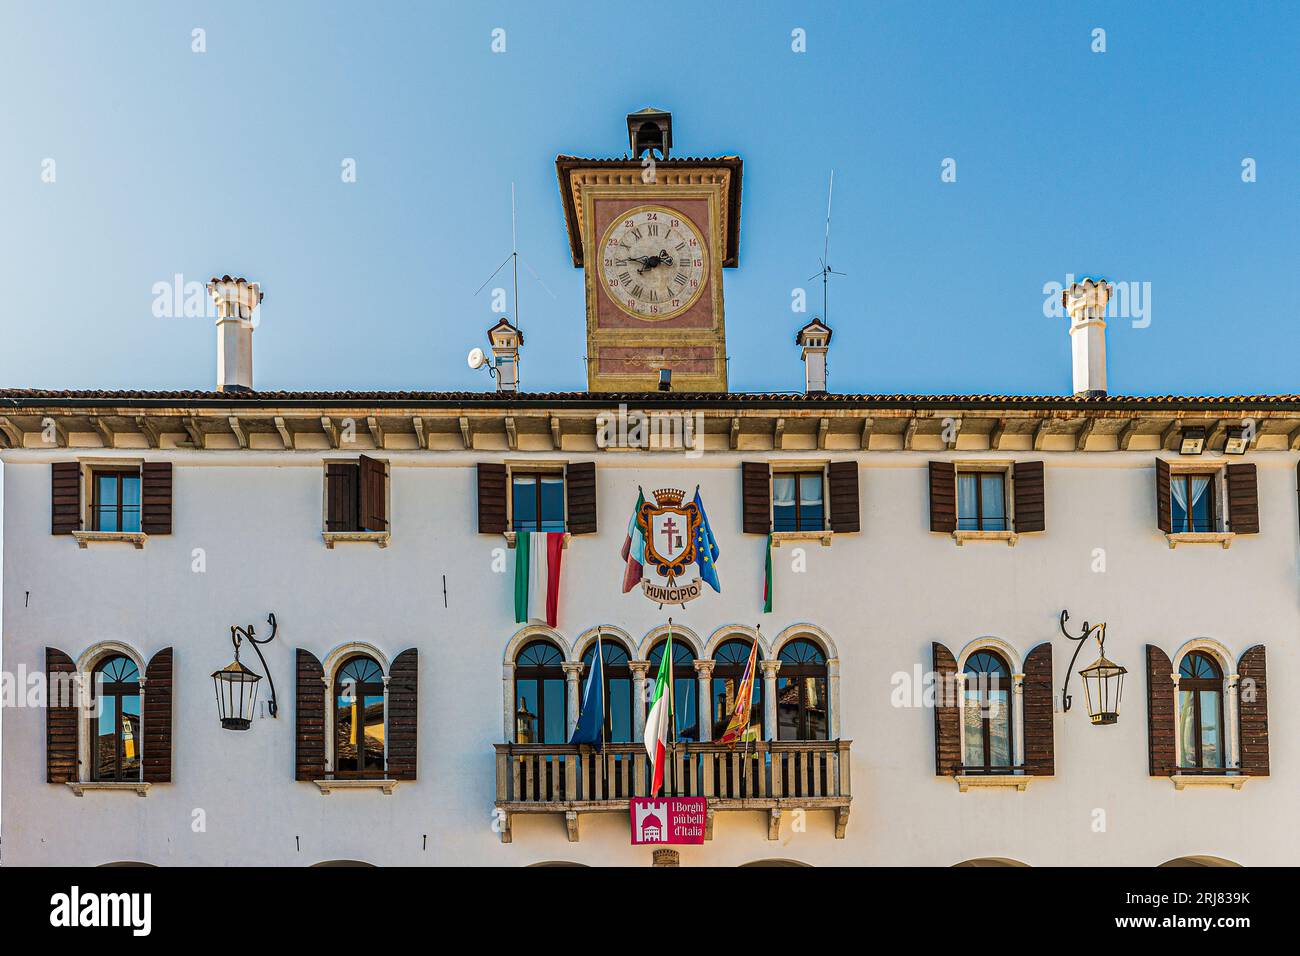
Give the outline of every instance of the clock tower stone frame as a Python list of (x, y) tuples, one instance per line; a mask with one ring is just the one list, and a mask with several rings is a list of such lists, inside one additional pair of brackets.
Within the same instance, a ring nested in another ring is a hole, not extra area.
[[(556, 162), (574, 266), (585, 269), (588, 389), (592, 392), (642, 392), (656, 389), (661, 368), (671, 369), (673, 390), (685, 392), (726, 392), (727, 377), (722, 269), (737, 266), (742, 165), (740, 158), (664, 159), (632, 138), (633, 148), (645, 151), (645, 158), (591, 159), (560, 155)], [(706, 247), (685, 265), (696, 265), (687, 290), (686, 268), (675, 260), (698, 233)], [(647, 218), (656, 220), (649, 228), (675, 229), (670, 240), (652, 240), (642, 235)], [(615, 243), (632, 241), (630, 235), (643, 240), (633, 251)], [(668, 292), (641, 291), (655, 279)], [(630, 265), (623, 259), (633, 252), (640, 253)], [(665, 138), (671, 143), (671, 126), (667, 125)]]

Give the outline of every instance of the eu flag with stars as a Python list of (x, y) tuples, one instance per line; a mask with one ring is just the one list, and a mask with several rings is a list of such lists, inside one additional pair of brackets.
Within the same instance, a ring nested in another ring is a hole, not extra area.
[(719, 548), (710, 526), (699, 492), (698, 487), (694, 497), (694, 504), (700, 515), (700, 523), (696, 536), (696, 563), (701, 579), (720, 594), (720, 584), (716, 568), (716, 561), (719, 555)]

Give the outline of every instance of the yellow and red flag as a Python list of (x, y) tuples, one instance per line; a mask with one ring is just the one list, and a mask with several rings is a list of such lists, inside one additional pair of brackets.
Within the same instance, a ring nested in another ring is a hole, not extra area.
[(735, 697), (731, 719), (719, 743), (731, 745), (742, 739), (748, 739), (747, 732), (749, 728), (751, 704), (754, 684), (757, 648), (757, 641), (754, 641), (748, 661), (739, 687)]

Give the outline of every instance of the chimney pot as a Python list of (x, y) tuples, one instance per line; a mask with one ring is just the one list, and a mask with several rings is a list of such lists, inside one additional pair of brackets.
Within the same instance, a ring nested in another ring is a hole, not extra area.
[(496, 370), (495, 380), (498, 392), (516, 392), (519, 388), (519, 352), (523, 342), (523, 336), (520, 330), (511, 324), (507, 318), (503, 317), (494, 325), (487, 332), (494, 358), (493, 365)]
[(253, 313), (264, 297), (258, 283), (225, 275), (220, 278), (213, 277), (206, 287), (217, 308), (217, 391), (249, 391), (253, 390), (252, 367), (252, 351)]
[(1085, 277), (1071, 285), (1062, 292), (1062, 302), (1070, 318), (1069, 332), (1071, 339), (1074, 395), (1081, 397), (1104, 397), (1107, 393), (1105, 334), (1105, 320), (1107, 307), (1112, 288), (1106, 280)]
[(801, 348), (801, 358), (805, 366), (805, 394), (823, 394), (827, 392), (827, 356), (829, 345), (833, 332), (827, 324), (815, 317), (797, 332), (795, 341)]

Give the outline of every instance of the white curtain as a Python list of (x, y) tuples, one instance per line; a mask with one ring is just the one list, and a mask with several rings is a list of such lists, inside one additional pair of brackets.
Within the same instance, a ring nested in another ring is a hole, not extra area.
[(800, 506), (820, 505), (822, 501), (822, 478), (820, 474), (805, 474), (800, 477)]
[(773, 507), (793, 507), (795, 500), (795, 479), (794, 475), (784, 476), (773, 476)]

